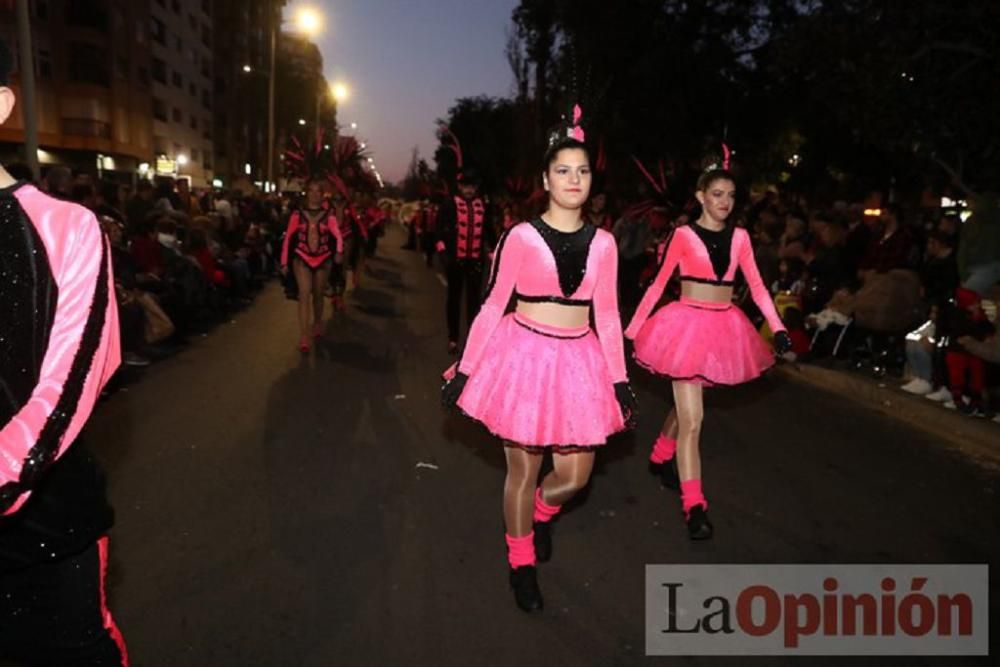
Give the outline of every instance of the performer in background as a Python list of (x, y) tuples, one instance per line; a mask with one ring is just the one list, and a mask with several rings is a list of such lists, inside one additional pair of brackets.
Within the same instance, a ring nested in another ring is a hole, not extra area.
[(484, 264), (487, 256), (494, 246), (496, 238), (485, 200), (479, 193), (480, 181), (477, 173), (469, 169), (459, 176), (459, 194), (447, 200), (440, 210), (437, 220), (437, 251), (445, 257), (447, 284), (446, 312), (448, 329), (448, 353), (457, 353), (459, 348), (462, 299), (464, 291), (467, 321), (471, 323), (478, 313), (481, 301)]
[[(708, 504), (703, 494), (699, 442), (703, 411), (703, 387), (734, 385), (754, 379), (774, 363), (774, 355), (742, 311), (731, 303), (736, 269), (741, 270), (749, 285), (753, 299), (775, 333), (775, 347), (779, 354), (791, 348), (790, 340), (758, 272), (747, 230), (725, 223), (735, 205), (735, 179), (727, 169), (712, 167), (699, 178), (696, 195), (703, 208), (699, 219), (674, 231), (658, 274), (644, 295), (624, 336), (635, 341), (635, 359), (647, 370), (672, 379), (674, 404), (653, 447), (650, 462), (663, 475), (664, 485), (679, 489), (691, 539), (710, 539), (714, 530), (707, 516)], [(670, 277), (679, 266), (682, 298), (650, 314), (660, 298)]]
[(312, 180), (307, 183), (305, 207), (291, 212), (281, 254), (282, 273), (292, 272), (297, 286), (300, 333), (299, 350), (304, 353), (309, 351), (312, 339), (322, 337), (324, 301), (326, 290), (334, 265), (343, 262), (344, 241), (338, 220), (324, 204), (324, 193), (322, 181)]
[[(47, 665), (128, 665), (125, 643), (106, 605), (105, 582), (112, 511), (107, 502), (102, 474), (83, 442), (82, 431), (103, 388), (121, 362), (118, 319), (109, 245), (92, 213), (78, 205), (54, 199), (29, 184), (16, 181), (0, 167), (0, 385), (0, 584), (0, 658)], [(0, 41), (0, 124), (7, 121), (15, 104), (14, 94), (7, 84), (11, 61), (5, 45)]]
[[(507, 471), (503, 502), (510, 581), (517, 605), (526, 612), (541, 610), (544, 602), (537, 582), (536, 561), (547, 562), (552, 550), (550, 523), (562, 506), (589, 482), (596, 448), (635, 419), (635, 399), (627, 381), (616, 291), (617, 257), (613, 236), (585, 222), (582, 208), (588, 197), (591, 176), (588, 153), (578, 126), (572, 136), (556, 139), (545, 156), (543, 178), (550, 199), (543, 216), (514, 226), (502, 237), (493, 264), (486, 299), (472, 326), (461, 360), (447, 372), (442, 398), (445, 406), (456, 406), (500, 438), (505, 448)], [(553, 452), (553, 470), (538, 484), (542, 459), (545, 452)], [(517, 302), (515, 312), (504, 315), (512, 294)], [(593, 315), (596, 332), (589, 326)]]

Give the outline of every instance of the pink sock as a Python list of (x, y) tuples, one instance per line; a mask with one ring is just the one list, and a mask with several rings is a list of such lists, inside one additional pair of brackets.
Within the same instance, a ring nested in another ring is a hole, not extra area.
[(652, 451), (650, 455), (650, 461), (655, 464), (661, 464), (674, 458), (677, 443), (675, 439), (668, 438), (664, 434), (660, 433), (653, 445)]
[(702, 484), (700, 479), (681, 481), (680, 488), (682, 504), (685, 515), (687, 515), (694, 506), (701, 505), (706, 511), (708, 508), (708, 504), (702, 492)]
[(556, 515), (560, 512), (562, 506), (556, 505), (552, 505), (546, 504), (542, 498), (542, 490), (540, 485), (536, 490), (534, 501), (534, 508), (533, 521), (538, 522), (547, 523)]
[(534, 566), (536, 562), (534, 543), (534, 532), (522, 537), (514, 537), (508, 534), (505, 537), (508, 548), (508, 560), (511, 568), (516, 568), (524, 566)]

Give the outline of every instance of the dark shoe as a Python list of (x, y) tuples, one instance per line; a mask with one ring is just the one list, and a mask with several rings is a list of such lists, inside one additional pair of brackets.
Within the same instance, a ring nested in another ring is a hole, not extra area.
[(676, 457), (659, 464), (649, 461), (649, 470), (651, 474), (660, 478), (661, 484), (664, 488), (677, 491), (680, 483), (676, 465)]
[(455, 341), (448, 341), (448, 354), (458, 354), (458, 343)]
[(524, 566), (510, 570), (510, 585), (513, 590), (517, 606), (522, 610), (529, 613), (543, 610), (543, 602), (542, 595), (537, 582), (537, 572), (535, 566)]
[(697, 505), (690, 510), (687, 519), (687, 526), (691, 540), (703, 540), (711, 538), (713, 534), (713, 527), (707, 516), (705, 508), (701, 505)]
[(536, 522), (533, 524), (534, 536), (534, 544), (536, 555), (537, 562), (548, 562), (551, 558), (552, 551), (551, 526), (551, 522)]

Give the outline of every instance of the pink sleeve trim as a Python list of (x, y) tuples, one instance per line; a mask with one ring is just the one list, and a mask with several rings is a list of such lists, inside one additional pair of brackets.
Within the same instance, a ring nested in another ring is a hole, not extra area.
[(609, 372), (614, 383), (627, 381), (620, 312), (618, 307), (617, 288), (618, 263), (617, 248), (610, 234), (600, 229), (597, 238), (603, 242), (601, 258), (597, 267), (598, 272), (593, 299), (594, 303), (594, 316), (597, 333)]
[(745, 229), (739, 228), (735, 231), (739, 235), (740, 245), (738, 257), (740, 268), (746, 278), (751, 294), (752, 299), (767, 321), (772, 332), (777, 333), (786, 329), (777, 312), (770, 294), (764, 285), (754, 258), (752, 244), (749, 235)]
[(686, 242), (683, 236), (683, 228), (679, 228), (673, 232), (669, 242), (664, 260), (653, 282), (648, 288), (624, 334), (626, 338), (631, 339), (635, 338), (648, 318), (652, 310), (660, 299), (667, 284), (683, 255), (683, 247)]

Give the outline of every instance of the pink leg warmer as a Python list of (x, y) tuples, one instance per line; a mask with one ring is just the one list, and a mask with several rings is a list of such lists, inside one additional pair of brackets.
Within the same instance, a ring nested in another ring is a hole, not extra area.
[(534, 501), (534, 506), (533, 521), (545, 523), (549, 522), (552, 518), (560, 512), (562, 506), (556, 505), (552, 505), (546, 504), (542, 498), (542, 490), (540, 485), (536, 490)]
[(508, 534), (505, 537), (508, 548), (508, 560), (511, 568), (516, 568), (524, 566), (534, 566), (536, 562), (534, 543), (534, 532), (522, 537), (514, 537)]
[(694, 506), (701, 505), (706, 511), (708, 508), (708, 504), (702, 492), (702, 484), (700, 479), (681, 481), (680, 488), (682, 504), (685, 515), (687, 515)]
[(650, 455), (650, 461), (655, 464), (661, 464), (674, 458), (676, 452), (677, 440), (671, 439), (660, 433), (653, 445), (652, 451)]

